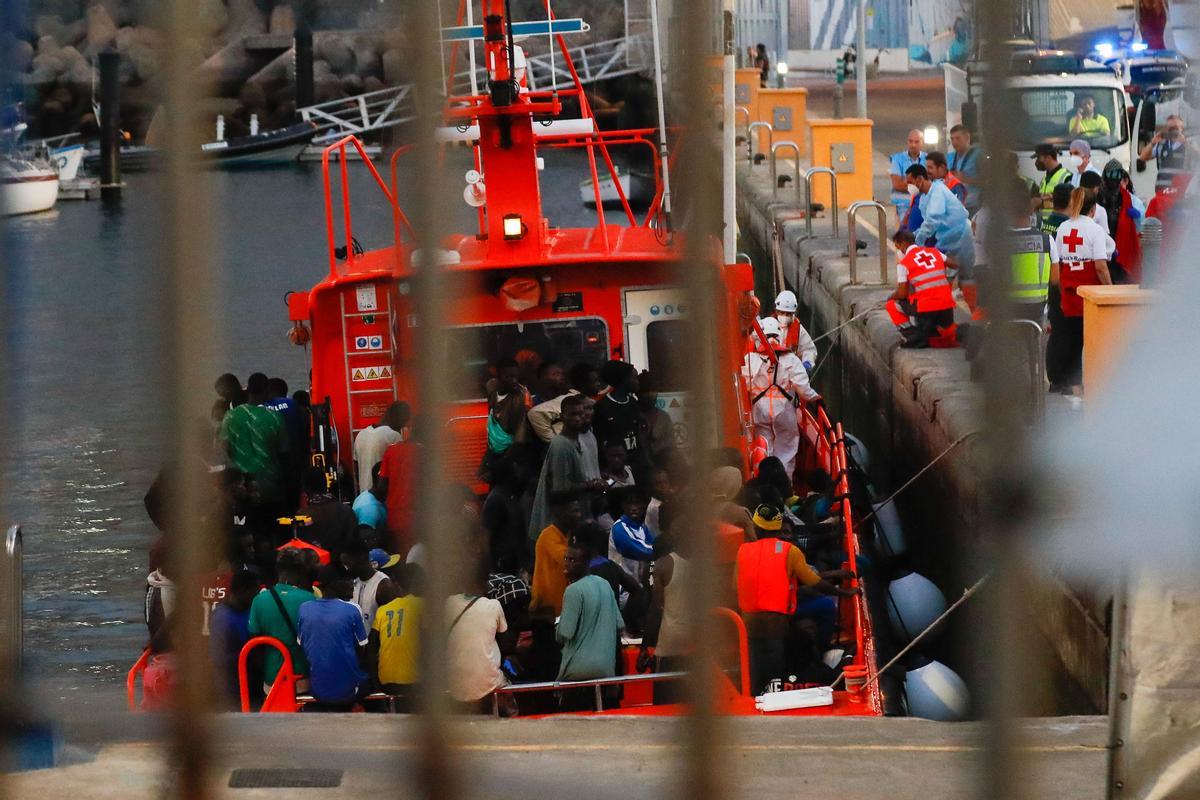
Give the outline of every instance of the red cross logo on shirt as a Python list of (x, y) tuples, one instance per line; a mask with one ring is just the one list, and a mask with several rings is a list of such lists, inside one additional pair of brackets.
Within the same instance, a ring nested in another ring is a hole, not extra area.
[(1063, 243), (1067, 245), (1071, 253), (1075, 253), (1077, 249), (1077, 246), (1084, 244), (1085, 240), (1081, 237), (1080, 237), (1077, 229), (1072, 228), (1067, 236), (1063, 238)]
[(913, 261), (919, 266), (926, 269), (936, 266), (937, 260), (933, 254), (926, 250), (923, 250), (914, 256)]

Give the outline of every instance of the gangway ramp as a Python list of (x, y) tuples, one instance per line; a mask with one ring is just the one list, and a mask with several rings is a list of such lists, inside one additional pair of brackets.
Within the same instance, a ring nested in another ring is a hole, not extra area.
[[(302, 118), (315, 124), (319, 131), (317, 142), (350, 134), (360, 135), (400, 125), (415, 118), (412, 83), (407, 83), (393, 87), (312, 105), (298, 110)], [(640, 72), (645, 68), (636, 55), (651, 45), (647, 33), (575, 46), (568, 50), (581, 83), (586, 84)], [(569, 86), (574, 82), (568, 63), (558, 51), (528, 55), (527, 60), (527, 79), (531, 90), (547, 90), (556, 85)], [(455, 92), (467, 92), (471, 84), (470, 69), (455, 74)], [(480, 87), (486, 84), (486, 72), (482, 67), (476, 70), (476, 82)]]

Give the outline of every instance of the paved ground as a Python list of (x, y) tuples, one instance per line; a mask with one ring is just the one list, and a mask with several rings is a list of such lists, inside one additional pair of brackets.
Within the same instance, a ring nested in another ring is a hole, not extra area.
[[(890, 154), (904, 148), (908, 131), (914, 128), (921, 129), (928, 125), (942, 126), (944, 122), (944, 93), (941, 72), (935, 72), (928, 75), (885, 75), (868, 82), (868, 114), (874, 121), (874, 148)], [(809, 88), (808, 105), (811, 114), (826, 117), (833, 117), (833, 91), (835, 84), (827, 76), (803, 76), (792, 83)], [(856, 115), (855, 86), (852, 81), (844, 84), (843, 112), (846, 117)], [(947, 145), (943, 140), (938, 148), (944, 150)]]
[[(726, 721), (717, 769), (729, 787), (729, 797), (841, 797), (856, 800), (963, 800), (976, 795), (983, 729), (976, 723), (947, 724), (895, 718), (891, 719), (743, 719)], [(662, 796), (673, 793), (689, 797), (681, 743), (685, 740), (684, 721), (612, 718), (599, 720), (476, 720), (454, 725), (460, 745), (451, 754), (453, 778), (459, 780), (463, 798), (618, 798)], [(229, 716), (220, 719), (219, 765), (212, 772), (219, 796), (243, 798), (363, 797), (378, 792), (390, 797), (416, 796), (411, 780), (416, 767), (417, 720), (390, 715), (315, 715)], [(1021, 781), (1029, 797), (1090, 800), (1103, 796), (1105, 719), (1098, 716), (1025, 720), (1020, 732)], [(150, 741), (107, 745), (91, 761), (57, 769), (9, 776), (6, 787), (15, 798), (77, 797), (128, 800), (161, 796), (166, 778), (162, 748)], [(251, 767), (330, 768), (340, 773), (340, 787), (321, 789), (228, 789), (231, 770)]]

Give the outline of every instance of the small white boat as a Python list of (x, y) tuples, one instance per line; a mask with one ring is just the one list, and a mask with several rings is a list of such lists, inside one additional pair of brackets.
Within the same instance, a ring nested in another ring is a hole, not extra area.
[(79, 169), (82, 164), (85, 152), (84, 146), (77, 143), (54, 148), (49, 151), (50, 157), (54, 168), (58, 175), (61, 182), (70, 182), (76, 180)]
[(59, 178), (54, 168), (49, 164), (13, 158), (4, 158), (0, 163), (0, 214), (7, 216), (36, 213), (52, 209), (58, 200)]
[[(639, 205), (647, 203), (654, 194), (654, 182), (651, 176), (624, 170), (618, 166), (616, 170), (621, 189), (630, 204)], [(601, 203), (606, 207), (620, 205), (620, 198), (611, 174), (606, 170), (598, 170)], [(579, 183), (581, 201), (585, 206), (593, 207), (597, 204), (592, 180), (588, 178)]]

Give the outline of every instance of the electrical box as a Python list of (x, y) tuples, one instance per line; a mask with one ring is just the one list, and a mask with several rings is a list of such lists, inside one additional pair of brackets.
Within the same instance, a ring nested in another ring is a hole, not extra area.
[(855, 172), (855, 147), (853, 142), (836, 142), (830, 144), (830, 164), (834, 172), (839, 174)]
[(735, 103), (740, 106), (748, 106), (752, 100), (751, 89), (748, 83), (740, 82), (735, 85)]
[(772, 127), (775, 132), (784, 131), (790, 131), (794, 129), (792, 108), (788, 106), (774, 106), (772, 112)]

